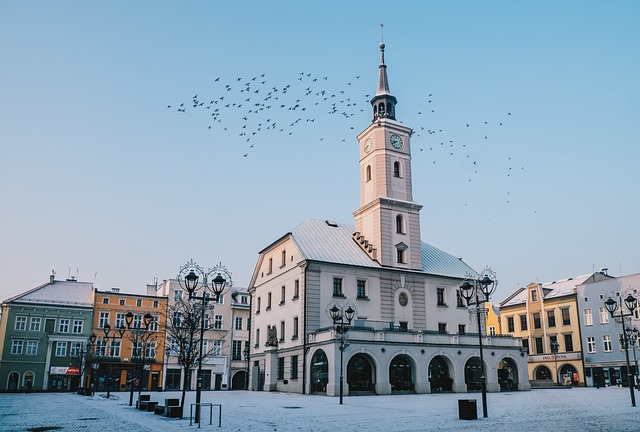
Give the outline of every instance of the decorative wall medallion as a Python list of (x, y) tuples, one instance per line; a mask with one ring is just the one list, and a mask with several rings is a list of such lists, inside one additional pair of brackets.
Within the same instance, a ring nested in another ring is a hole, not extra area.
[(408, 297), (406, 293), (405, 292), (401, 292), (399, 295), (398, 300), (400, 305), (404, 307), (405, 306), (407, 305), (408, 301)]

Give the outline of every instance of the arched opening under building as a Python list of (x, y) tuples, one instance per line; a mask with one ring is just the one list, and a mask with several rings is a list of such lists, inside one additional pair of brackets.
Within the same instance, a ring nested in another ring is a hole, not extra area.
[(9, 375), (7, 385), (7, 390), (10, 391), (18, 391), (19, 375), (17, 372), (11, 372)]
[(244, 390), (247, 382), (247, 372), (243, 370), (242, 370), (235, 372), (232, 378), (231, 387), (232, 390)]
[(548, 367), (541, 365), (535, 369), (534, 374), (535, 380), (552, 380), (552, 374)]
[(391, 385), (391, 389), (392, 393), (411, 392), (415, 392), (414, 377), (414, 368), (411, 359), (407, 356), (402, 354), (395, 357), (392, 361), (389, 367), (389, 381)]
[(482, 371), (481, 362), (479, 357), (472, 357), (466, 362), (465, 367), (465, 383), (467, 386), (467, 391), (469, 392), (482, 391), (481, 379)]
[(512, 359), (508, 358), (504, 358), (499, 362), (497, 371), (498, 381), (501, 391), (512, 391), (518, 389), (518, 371), (516, 362)]
[(326, 393), (326, 389), (328, 381), (328, 360), (325, 352), (321, 348), (314, 353), (314, 354), (311, 360), (310, 377), (310, 393), (315, 394)]
[(576, 368), (569, 364), (564, 364), (560, 369), (560, 384), (565, 385), (579, 385), (579, 376)]
[(365, 354), (359, 353), (352, 357), (349, 361), (347, 367), (347, 381), (349, 388), (349, 394), (375, 394), (375, 367), (373, 362), (369, 356)]
[(431, 393), (451, 392), (452, 390), (453, 379), (450, 377), (449, 368), (445, 358), (441, 356), (436, 356), (431, 361), (429, 365), (429, 378)]

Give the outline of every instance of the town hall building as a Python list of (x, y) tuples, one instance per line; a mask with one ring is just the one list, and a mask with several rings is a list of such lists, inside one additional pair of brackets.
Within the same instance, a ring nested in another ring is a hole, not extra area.
[[(282, 236), (261, 251), (249, 285), (251, 295), (250, 388), (256, 390), (338, 395), (342, 376), (345, 395), (480, 391), (480, 362), (477, 325), (460, 294), (460, 286), (466, 278), (476, 278), (479, 274), (459, 258), (422, 241), (420, 218), (421, 205), (413, 201), (410, 139), (413, 130), (395, 119), (397, 99), (390, 93), (384, 56), (384, 44), (380, 44), (380, 62), (376, 95), (371, 100), (373, 115), (372, 123), (357, 137), (360, 148), (360, 206), (354, 211), (355, 225), (338, 223), (329, 220), (309, 219)], [(526, 358), (519, 339), (509, 336), (487, 335), (483, 338), (487, 391), (529, 390)], [(331, 313), (344, 317), (336, 325)]]

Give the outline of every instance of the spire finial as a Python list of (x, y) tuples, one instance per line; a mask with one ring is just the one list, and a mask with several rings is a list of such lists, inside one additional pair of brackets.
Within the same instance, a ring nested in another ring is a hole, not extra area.
[(384, 55), (385, 44), (384, 43), (384, 25), (380, 24), (381, 37), (380, 48), (380, 61), (378, 77), (378, 82), (376, 96), (371, 101), (374, 111), (374, 120), (381, 118), (386, 118), (395, 119), (395, 110), (396, 98), (390, 93), (385, 62)]
[(384, 42), (383, 37), (383, 29), (384, 25), (382, 24), (380, 24), (381, 30), (381, 44), (385, 43)]

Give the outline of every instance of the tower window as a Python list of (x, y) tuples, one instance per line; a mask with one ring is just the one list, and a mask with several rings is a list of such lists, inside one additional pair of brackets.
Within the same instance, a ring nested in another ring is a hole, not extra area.
[(399, 233), (404, 233), (404, 225), (403, 216), (401, 215), (397, 215), (396, 218), (396, 232)]
[(366, 170), (366, 180), (367, 182), (371, 180), (371, 166), (369, 165), (367, 165)]
[(396, 161), (393, 165), (393, 176), (397, 178), (400, 178), (401, 176), (400, 166), (400, 162)]
[(397, 261), (399, 264), (403, 264), (406, 263), (405, 258), (405, 250), (397, 249)]

